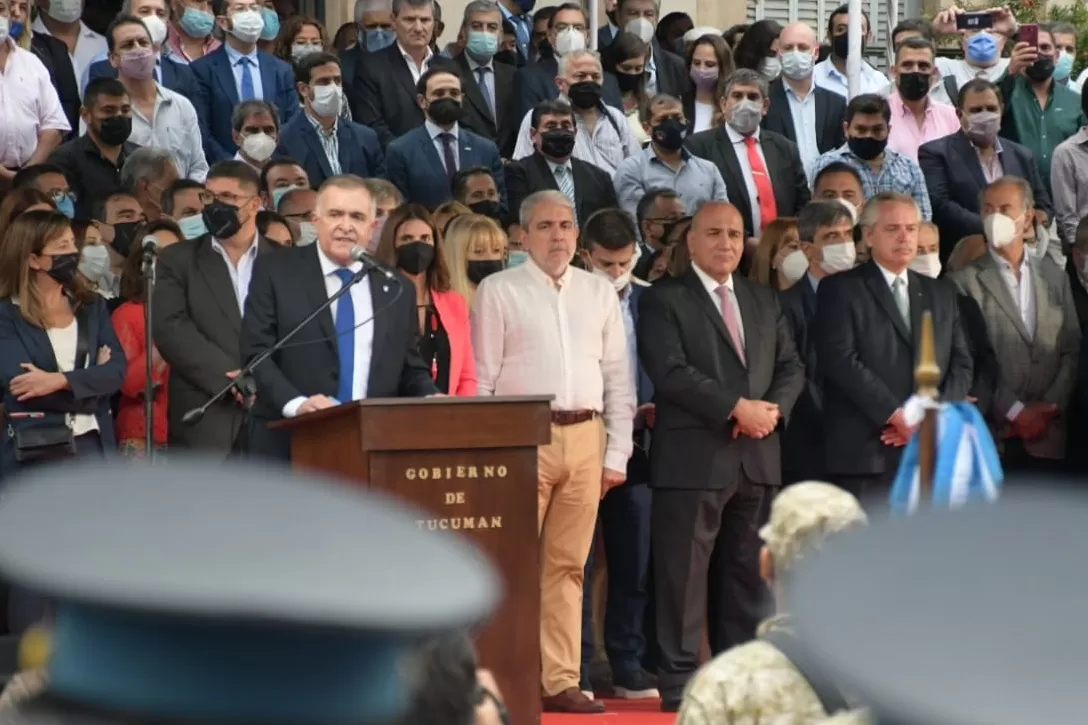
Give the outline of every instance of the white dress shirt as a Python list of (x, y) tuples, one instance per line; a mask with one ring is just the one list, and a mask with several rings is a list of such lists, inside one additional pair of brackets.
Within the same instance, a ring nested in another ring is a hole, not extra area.
[[(749, 158), (749, 153), (746, 138), (738, 133), (728, 124), (722, 125), (733, 146), (737, 161), (742, 173), (750, 202), (753, 230), (762, 230), (762, 223), (758, 192)], [(757, 141), (755, 148), (769, 177), (769, 170), (760, 143), (760, 130), (758, 126), (752, 137)]]
[[(353, 286), (348, 294), (351, 298), (356, 326), (354, 332), (354, 376), (352, 384), (352, 393), (354, 401), (366, 398), (373, 351), (373, 324), (370, 324), (374, 315), (373, 302), (368, 278), (364, 277), (361, 281)], [(362, 262), (354, 262), (346, 267), (342, 267), (327, 257), (319, 243), (314, 243), (325, 283), (327, 294), (330, 298), (342, 288), (343, 284), (337, 273), (340, 269), (347, 269), (354, 274), (362, 268)], [(309, 396), (302, 395), (289, 401), (284, 405), (282, 413), (285, 418), (292, 418), (298, 415), (298, 410)], [(334, 303), (328, 310), (332, 317), (334, 329), (338, 305)]]
[[(1019, 278), (1009, 262), (990, 248), (988, 252), (996, 262), (999, 273), (1019, 314), (1030, 339), (1034, 339), (1036, 328), (1036, 304), (1030, 254), (1025, 247), (1019, 269)], [(1016, 401), (1005, 414), (1008, 421), (1015, 421), (1025, 406), (1021, 401)]]
[(249, 53), (243, 54), (236, 50), (228, 43), (224, 43), (223, 46), (231, 66), (238, 94), (239, 101), (245, 100), (242, 91), (244, 64), (240, 61), (244, 57), (249, 58), (250, 62), (249, 66), (254, 92), (253, 99), (264, 100), (263, 86), (259, 56), (256, 48)]
[(591, 410), (602, 412), (607, 433), (604, 467), (623, 472), (633, 449), (632, 435), (636, 401), (623, 318), (617, 293), (608, 280), (570, 266), (557, 283), (530, 259), (525, 264), (488, 276), (476, 290), (472, 307), (472, 337), (477, 369), (478, 395), (553, 395), (552, 409), (562, 411)]
[(178, 173), (183, 177), (203, 183), (206, 178), (209, 168), (204, 152), (195, 108), (187, 98), (161, 85), (156, 83), (157, 94), (152, 119), (147, 119), (134, 103), (132, 107), (132, 131), (128, 140), (141, 146), (167, 149), (173, 153), (178, 169)]
[(430, 63), (435, 55), (429, 46), (421, 68), (416, 65), (415, 61), (398, 41), (396, 43), (401, 55), (409, 69), (412, 75), (414, 83), (418, 83), (423, 74), (429, 69)]
[[(813, 71), (813, 77), (815, 85), (837, 93), (845, 98), (849, 98), (848, 80), (846, 75), (838, 72), (829, 58), (816, 64)], [(861, 66), (859, 94), (866, 94), (873, 93), (886, 96), (892, 89), (892, 85), (888, 79), (863, 60)]]
[(692, 133), (697, 133), (712, 128), (714, 115), (717, 110), (714, 105), (695, 101), (694, 107), (695, 117)]
[(47, 130), (70, 131), (70, 126), (48, 71), (39, 58), (32, 52), (24, 50), (7, 39), (10, 51), (5, 68), (0, 73), (0, 166), (10, 169), (19, 169), (27, 164), (37, 149), (39, 133)]
[(236, 266), (219, 240), (212, 238), (211, 245), (214, 250), (221, 255), (226, 265), (239, 306), (240, 313), (244, 313), (245, 302), (247, 297), (255, 263), (259, 248), (259, 234), (256, 234), (251, 246), (242, 254)]
[(453, 136), (452, 151), (457, 168), (453, 170), (455, 172), (460, 169), (459, 124), (455, 123), (448, 132), (427, 119), (424, 124), (427, 131), (437, 152), (439, 158), (445, 169), (445, 145), (440, 135), (447, 133)]
[[(97, 57), (108, 52), (108, 48), (106, 38), (80, 22), (80, 30), (74, 51), (69, 55), (72, 61), (74, 73), (77, 82), (84, 78), (88, 68)], [(43, 35), (52, 36), (39, 15), (32, 25), (32, 32)], [(82, 98), (83, 85), (80, 85), (80, 93)]]
[[(65, 373), (71, 372), (76, 369), (76, 357), (78, 346), (78, 322), (74, 319), (67, 328), (48, 328), (46, 332), (56, 360), (59, 372)], [(69, 418), (73, 436), (80, 436), (100, 429), (94, 414), (72, 414)], [(89, 351), (87, 355), (96, 355), (97, 351)]]
[(796, 141), (803, 168), (807, 169), (821, 154), (818, 146), (815, 90), (817, 86), (814, 82), (803, 100), (789, 84), (783, 81), (783, 85), (794, 127)]
[(730, 296), (738, 326), (738, 331), (742, 345), (746, 345), (746, 339), (743, 321), (739, 305), (735, 292), (734, 281), (732, 275), (723, 283), (719, 283), (693, 262), (691, 266), (716, 307), (722, 312), (724, 320), (724, 312), (721, 308), (721, 299), (716, 290), (724, 285), (727, 289)]
[[(598, 118), (595, 126), (591, 132), (585, 123), (581, 114), (576, 110), (574, 115), (576, 123), (575, 144), (572, 157), (596, 166), (612, 176), (624, 158), (640, 153), (642, 147), (631, 131), (625, 112), (602, 103), (603, 110), (598, 109)], [(531, 110), (523, 117), (512, 159), (519, 160), (531, 156), (536, 150), (531, 139)], [(569, 99), (561, 95), (558, 100), (569, 103)], [(604, 118), (605, 112), (612, 120)]]

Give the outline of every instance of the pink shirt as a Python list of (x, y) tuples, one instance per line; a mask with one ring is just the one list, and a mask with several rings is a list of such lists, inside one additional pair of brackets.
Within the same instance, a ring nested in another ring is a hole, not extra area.
[(888, 141), (888, 148), (917, 162), (919, 145), (957, 132), (962, 128), (954, 106), (929, 99), (922, 128), (920, 128), (910, 109), (905, 106), (897, 91), (887, 96), (891, 112), (891, 120)]
[(0, 73), (0, 166), (10, 169), (19, 169), (26, 165), (37, 148), (39, 134), (47, 130), (70, 131), (70, 125), (65, 115), (47, 69), (34, 53), (24, 50), (8, 40), (10, 51), (6, 65)]
[[(186, 65), (197, 59), (189, 58), (182, 47), (180, 35), (174, 26), (168, 24), (167, 38), (165, 43), (172, 55), (172, 60), (180, 63)], [(221, 46), (221, 42), (209, 34), (204, 43), (205, 56), (217, 49)]]

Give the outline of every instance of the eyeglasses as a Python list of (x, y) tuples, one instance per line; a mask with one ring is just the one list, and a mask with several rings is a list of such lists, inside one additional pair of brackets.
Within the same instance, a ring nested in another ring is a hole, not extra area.
[(216, 193), (209, 191), (203, 192), (210, 195), (210, 199), (206, 201), (202, 200), (205, 205), (209, 204), (213, 201), (217, 201), (238, 207), (257, 197), (251, 196), (238, 195), (229, 192)]

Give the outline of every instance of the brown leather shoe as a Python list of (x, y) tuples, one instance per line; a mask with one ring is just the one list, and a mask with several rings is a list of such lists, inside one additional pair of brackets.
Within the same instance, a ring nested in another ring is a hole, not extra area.
[(571, 687), (555, 695), (543, 697), (542, 702), (544, 712), (574, 713), (579, 714), (596, 714), (605, 712), (605, 707), (603, 703), (589, 699), (576, 687)]

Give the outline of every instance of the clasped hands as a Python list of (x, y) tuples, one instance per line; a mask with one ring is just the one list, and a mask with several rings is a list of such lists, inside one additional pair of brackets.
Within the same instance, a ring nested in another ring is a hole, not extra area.
[(1052, 419), (1058, 416), (1059, 412), (1057, 406), (1051, 403), (1038, 402), (1026, 405), (1011, 424), (1004, 437), (1008, 438), (1017, 437), (1025, 441), (1035, 440), (1045, 434)]
[(892, 416), (888, 419), (886, 427), (882, 430), (880, 439), (883, 444), (897, 447), (903, 447), (908, 443), (913, 435), (915, 429), (909, 425), (906, 420), (904, 410), (901, 408), (895, 411)]
[(740, 398), (729, 418), (734, 421), (732, 436), (735, 440), (741, 435), (756, 439), (762, 439), (771, 434), (775, 429), (782, 417), (779, 405), (761, 400), (752, 400)]
[[(45, 372), (31, 363), (21, 363), (20, 366), (25, 372), (12, 378), (9, 387), (12, 394), (18, 401), (22, 401), (46, 396), (67, 388), (69, 384), (66, 375), (60, 372)], [(110, 347), (103, 345), (97, 350), (96, 365), (103, 365), (109, 362), (111, 356)]]

